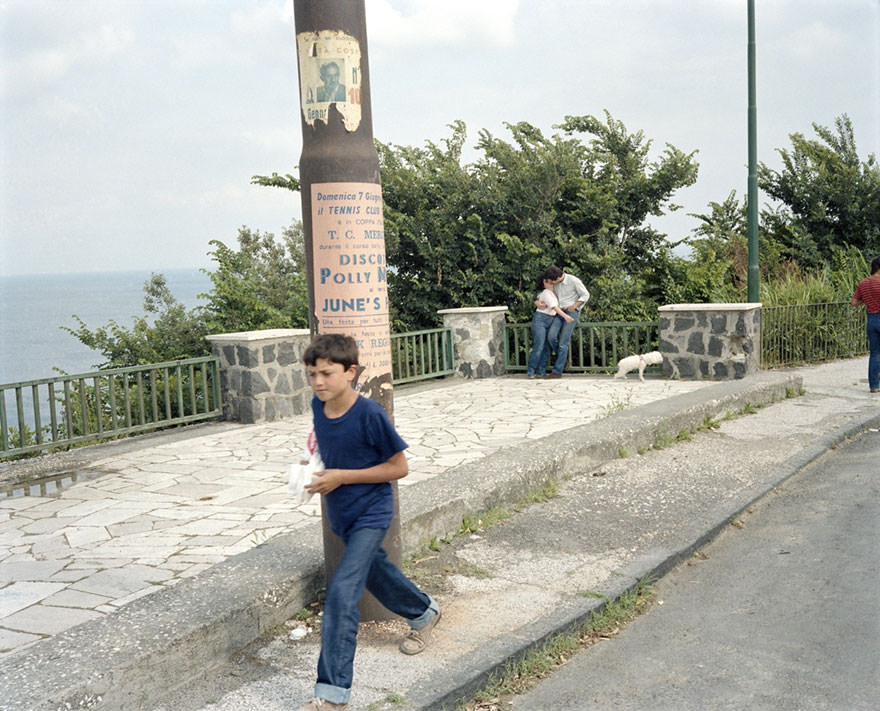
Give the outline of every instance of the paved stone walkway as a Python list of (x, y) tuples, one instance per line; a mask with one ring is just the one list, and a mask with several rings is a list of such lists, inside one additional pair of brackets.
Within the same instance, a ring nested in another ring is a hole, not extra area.
[[(318, 500), (295, 509), (286, 491), (286, 468), (298, 453), (312, 424), (308, 415), (282, 421), (260, 425), (200, 427), (191, 438), (153, 437), (141, 447), (108, 448), (56, 491), (51, 483), (43, 493), (36, 486), (25, 495), (21, 488), (0, 499), (0, 658), (171, 584), (278, 535), (305, 526), (320, 516)], [(610, 377), (569, 376), (551, 381), (514, 377), (464, 381), (457, 379), (400, 388), (395, 393), (395, 425), (409, 445), (410, 475), (399, 483), (406, 487), (524, 439), (537, 439), (627, 408), (704, 387), (710, 382), (616, 380)]]

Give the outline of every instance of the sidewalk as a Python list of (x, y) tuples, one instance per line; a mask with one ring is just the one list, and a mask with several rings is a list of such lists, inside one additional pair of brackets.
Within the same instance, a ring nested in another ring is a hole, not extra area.
[[(80, 623), (103, 616), (140, 597), (177, 583), (279, 534), (297, 531), (320, 519), (319, 498), (299, 509), (293, 509), (286, 490), (286, 467), (300, 452), (311, 427), (310, 414), (263, 425), (193, 427), (191, 436), (167, 440), (161, 436), (149, 438), (139, 447), (106, 447), (94, 453), (93, 461), (75, 468), (78, 480), (55, 497), (34, 495), (0, 498), (0, 653), (8, 654)], [(409, 444), (410, 475), (399, 483), (401, 487), (412, 485), (508, 445), (553, 434), (551, 427), (533, 414), (546, 411), (546, 401), (553, 401), (557, 412), (571, 426), (592, 420), (614, 407), (634, 406), (706, 386), (702, 383), (573, 378), (540, 382), (511, 378), (502, 380), (446, 381), (442, 385), (401, 388), (395, 396), (395, 422)]]
[[(440, 598), (446, 609), (435, 653), (414, 662), (388, 654), (391, 642), (360, 650), (355, 710), (380, 701), (391, 693), (404, 693), (415, 708), (431, 708), (464, 692), (517, 645), (532, 643), (535, 633), (589, 609), (595, 599), (570, 599), (552, 583), (567, 570), (582, 570), (579, 589), (613, 590), (674, 557), (659, 543), (673, 529), (687, 541), (668, 550), (682, 551), (778, 480), (783, 473), (817, 456), (832, 442), (877, 420), (880, 403), (866, 392), (864, 358), (790, 372), (762, 373), (748, 380), (717, 383), (618, 380), (572, 376), (556, 381), (531, 381), (516, 377), (400, 389), (395, 398), (396, 425), (410, 445), (410, 476), (401, 483), (402, 526), (407, 550), (456, 530), (465, 514), (514, 501), (550, 477), (575, 481), (600, 466), (620, 476), (588, 478), (591, 487), (613, 481), (625, 487), (590, 505), (597, 522), (613, 506), (639, 512), (640, 531), (634, 521), (601, 528), (596, 541), (619, 529), (619, 540), (607, 540), (599, 551), (579, 546), (580, 564), (566, 556), (550, 565), (565, 536), (531, 566), (519, 560), (514, 567), (539, 578), (496, 589), (456, 590)], [(268, 425), (202, 427), (190, 437), (150, 439), (145, 447), (106, 448), (81, 471), (81, 478), (55, 498), (14, 496), (0, 502), (0, 645), (8, 650), (1, 660), (0, 708), (54, 708), (64, 702), (91, 708), (150, 708), (158, 692), (234, 652), (297, 612), (320, 586), (320, 527), (314, 506), (293, 512), (285, 496), (284, 471), (310, 426), (308, 417)], [(241, 708), (288, 708), (309, 698), (317, 642), (309, 637), (297, 644), (279, 642), (297, 661), (296, 673), (284, 672), (286, 703)], [(714, 417), (776, 399), (782, 401), (681, 445), (643, 457), (636, 454)], [(682, 471), (633, 473), (654, 457), (699, 446)], [(520, 623), (502, 635), (487, 622), (489, 609), (516, 610)], [(560, 423), (554, 429), (539, 423), (550, 402)], [(685, 513), (671, 504), (684, 493), (695, 509)], [(511, 594), (529, 592), (528, 612)], [(804, 380), (806, 396), (785, 400)], [(55, 659), (52, 675), (31, 676)], [(667, 506), (671, 509), (656, 523), (653, 514)], [(481, 555), (490, 560), (498, 551), (484, 550)], [(661, 495), (660, 483), (674, 487)]]

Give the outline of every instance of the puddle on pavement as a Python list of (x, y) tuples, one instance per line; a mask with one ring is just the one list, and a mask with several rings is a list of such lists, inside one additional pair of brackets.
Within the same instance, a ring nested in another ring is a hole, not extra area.
[(59, 495), (62, 491), (77, 482), (86, 479), (84, 474), (74, 471), (68, 471), (24, 482), (13, 483), (0, 485), (0, 498), (14, 498), (26, 496), (41, 497), (50, 497)]

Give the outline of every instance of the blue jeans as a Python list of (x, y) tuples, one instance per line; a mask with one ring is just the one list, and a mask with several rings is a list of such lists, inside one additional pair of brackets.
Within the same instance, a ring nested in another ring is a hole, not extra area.
[(405, 618), (413, 629), (421, 629), (438, 614), (438, 607), (435, 601), (416, 587), (388, 558), (382, 544), (387, 529), (365, 528), (353, 531), (345, 542), (345, 550), (331, 581), (326, 598), (322, 623), (322, 641), (315, 692), (316, 697), (338, 704), (348, 703), (350, 698), (359, 619), (358, 603), (366, 587), (389, 611)]
[(578, 323), (580, 312), (578, 311), (573, 312), (565, 311), (574, 320), (567, 322), (558, 315), (554, 316), (553, 322), (550, 326), (548, 333), (549, 348), (556, 353), (556, 359), (551, 372), (562, 374), (566, 363), (569, 347), (571, 337), (574, 329)]
[(548, 331), (556, 316), (535, 311), (531, 324), (532, 347), (528, 362), (527, 371), (529, 375), (545, 375), (549, 354), (549, 348)]
[(880, 388), (880, 313), (869, 313), (867, 316), (867, 332), (869, 344), (868, 379), (870, 389), (875, 390)]

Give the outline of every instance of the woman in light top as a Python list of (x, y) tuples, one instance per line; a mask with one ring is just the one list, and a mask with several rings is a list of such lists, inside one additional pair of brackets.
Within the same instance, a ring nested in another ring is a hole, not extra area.
[(536, 300), (546, 305), (545, 309), (538, 306), (531, 322), (532, 347), (528, 362), (527, 373), (529, 378), (542, 377), (546, 375), (546, 370), (549, 354), (548, 330), (557, 314), (567, 322), (573, 321), (572, 317), (559, 307), (559, 302), (553, 290), (554, 280), (546, 277), (546, 273), (542, 273), (537, 280), (537, 288), (540, 292)]

